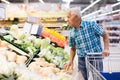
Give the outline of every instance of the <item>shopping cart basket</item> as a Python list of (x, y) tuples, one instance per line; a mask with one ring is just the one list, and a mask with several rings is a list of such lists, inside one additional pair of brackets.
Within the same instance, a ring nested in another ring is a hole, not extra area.
[(107, 57), (102, 57), (100, 53), (99, 54), (97, 53), (89, 53), (86, 57), (86, 65), (88, 77), (88, 80), (120, 80), (120, 54), (118, 55), (111, 55)]

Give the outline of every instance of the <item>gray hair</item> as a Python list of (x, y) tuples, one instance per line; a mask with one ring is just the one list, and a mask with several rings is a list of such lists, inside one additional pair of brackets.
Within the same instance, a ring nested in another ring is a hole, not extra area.
[(79, 17), (83, 16), (82, 15), (81, 11), (79, 7), (72, 7), (74, 8), (69, 8), (71, 9), (67, 10), (71, 12), (71, 15), (77, 15)]

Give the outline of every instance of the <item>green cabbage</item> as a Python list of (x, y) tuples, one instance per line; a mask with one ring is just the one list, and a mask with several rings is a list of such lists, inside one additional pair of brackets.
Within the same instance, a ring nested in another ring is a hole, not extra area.
[(41, 49), (40, 47), (41, 50), (48, 47), (50, 44), (50, 39), (48, 38), (44, 38), (46, 39), (42, 39), (41, 42)]
[(39, 38), (37, 39), (35, 39), (34, 44), (34, 45), (36, 48), (40, 48), (41, 44), (41, 39)]

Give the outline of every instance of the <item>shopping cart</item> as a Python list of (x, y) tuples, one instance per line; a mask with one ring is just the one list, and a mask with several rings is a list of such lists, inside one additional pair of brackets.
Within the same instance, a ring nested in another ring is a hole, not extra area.
[(97, 53), (89, 53), (86, 57), (86, 66), (87, 70), (88, 80), (120, 80), (120, 54), (116, 55), (111, 55), (107, 57), (102, 57), (100, 53), (99, 54)]

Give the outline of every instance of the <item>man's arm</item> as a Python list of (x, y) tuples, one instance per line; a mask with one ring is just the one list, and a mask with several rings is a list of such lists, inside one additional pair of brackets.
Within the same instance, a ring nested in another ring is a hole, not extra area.
[(101, 36), (103, 36), (104, 48), (103, 53), (102, 51), (102, 56), (108, 56), (110, 54), (109, 49), (109, 42), (108, 33), (105, 31), (103, 35)]
[(69, 68), (73, 68), (73, 61), (76, 53), (76, 49), (75, 46), (72, 46), (70, 49), (70, 59), (68, 63), (64, 66), (65, 70), (69, 70)]
[(72, 64), (75, 56), (76, 50), (75, 46), (73, 47), (71, 47), (70, 52), (70, 61)]

